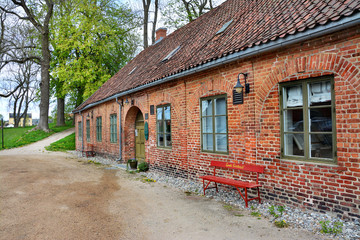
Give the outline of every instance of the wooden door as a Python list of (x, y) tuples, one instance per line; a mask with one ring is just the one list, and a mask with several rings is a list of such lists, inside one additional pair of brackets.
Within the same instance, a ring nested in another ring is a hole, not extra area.
[(137, 160), (144, 160), (145, 158), (145, 144), (144, 125), (144, 121), (142, 113), (139, 111), (136, 118), (135, 127), (135, 151), (135, 156)]

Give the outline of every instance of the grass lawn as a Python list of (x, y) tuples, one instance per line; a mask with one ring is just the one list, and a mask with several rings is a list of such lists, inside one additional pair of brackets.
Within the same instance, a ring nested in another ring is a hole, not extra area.
[(75, 133), (72, 134), (51, 144), (50, 145), (50, 146), (45, 147), (46, 150), (51, 151), (62, 151), (75, 150)]
[[(70, 122), (66, 122), (66, 125), (61, 127), (56, 127), (56, 123), (53, 123), (49, 124), (50, 131), (51, 132), (47, 133), (41, 130), (31, 131), (34, 127), (30, 127), (8, 128), (4, 128), (4, 149), (7, 149), (21, 146), (29, 144), (43, 139), (55, 133), (63, 131), (69, 128), (73, 127), (71, 120)], [(0, 149), (2, 149), (2, 132), (0, 128)]]

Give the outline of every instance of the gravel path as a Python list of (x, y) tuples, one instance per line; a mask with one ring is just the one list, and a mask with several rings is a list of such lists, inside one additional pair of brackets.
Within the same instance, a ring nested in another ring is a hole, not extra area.
[[(211, 194), (206, 197), (201, 196), (199, 184), (182, 179), (170, 178), (153, 172), (129, 174), (123, 166), (102, 158), (84, 158), (68, 153), (54, 153), (45, 151), (43, 147), (72, 132), (70, 130), (64, 133), (55, 135), (38, 143), (24, 147), (0, 152), (0, 239), (137, 239), (167, 239), (247, 239), (251, 240), (262, 239), (266, 240), (291, 239), (334, 239), (334, 236), (314, 234), (306, 229), (302, 229), (293, 224), (288, 228), (275, 228), (271, 218), (260, 216), (252, 216), (251, 210), (243, 208), (238, 196), (227, 196), (227, 193)], [(256, 206), (256, 211), (266, 211), (267, 205)], [(286, 213), (292, 215), (295, 210), (286, 209)], [(111, 165), (94, 164), (94, 162), (106, 163)], [(156, 179), (156, 182), (148, 182), (147, 179)]]
[(21, 147), (13, 149), (9, 149), (1, 150), (0, 152), (0, 156), (3, 155), (19, 155), (36, 154), (40, 153), (53, 154), (60, 154), (62, 153), (50, 152), (46, 150), (44, 148), (52, 143), (57, 141), (75, 132), (75, 128), (71, 128), (64, 131), (57, 133), (53, 134), (50, 136), (44, 139), (34, 143)]

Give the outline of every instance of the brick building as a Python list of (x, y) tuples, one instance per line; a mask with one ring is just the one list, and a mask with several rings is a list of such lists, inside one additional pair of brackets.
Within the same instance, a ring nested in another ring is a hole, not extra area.
[[(131, 158), (145, 159), (153, 169), (174, 176), (193, 179), (210, 172), (209, 164), (211, 160), (256, 164), (265, 166), (265, 174), (261, 174), (262, 195), (276, 202), (315, 210), (333, 212), (345, 218), (360, 219), (360, 5), (359, 1), (310, 1), (302, 0), (294, 2), (289, 0), (261, 1), (228, 0), (220, 6), (167, 36), (164, 29), (160, 29), (157, 42), (139, 54), (74, 111), (76, 119), (77, 150), (82, 150), (92, 143), (97, 154), (109, 156), (124, 161)], [(223, 171), (224, 176), (237, 179), (242, 175), (238, 172)], [(234, 88), (238, 81), (244, 88), (238, 93)]]

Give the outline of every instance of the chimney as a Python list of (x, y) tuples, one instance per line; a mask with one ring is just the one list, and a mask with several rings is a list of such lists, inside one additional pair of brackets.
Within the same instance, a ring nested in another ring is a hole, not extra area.
[(166, 38), (167, 28), (158, 28), (155, 33), (156, 33), (156, 37), (155, 42), (161, 41), (165, 36)]

